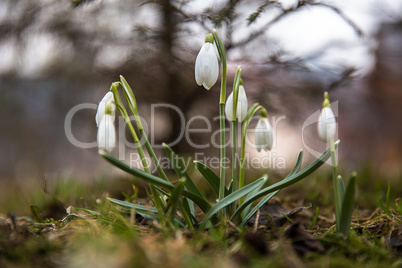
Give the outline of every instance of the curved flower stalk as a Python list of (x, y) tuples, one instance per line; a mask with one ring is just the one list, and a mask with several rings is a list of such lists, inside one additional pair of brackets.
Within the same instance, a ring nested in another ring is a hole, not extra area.
[[(234, 191), (238, 190), (239, 183), (236, 175), (237, 171), (236, 172), (237, 166), (237, 119), (240, 118), (239, 104), (243, 105), (242, 109), (247, 109), (247, 103), (244, 104), (244, 100), (247, 102), (247, 98), (243, 90), (244, 95), (239, 93), (240, 89), (240, 85), (242, 84), (241, 73), (241, 68), (242, 67), (238, 66), (235, 76), (233, 84), (233, 90), (231, 94), (228, 99), (226, 106), (226, 115), (231, 123), (232, 148), (232, 180), (231, 182), (233, 190)], [(239, 98), (242, 98), (240, 102)]]
[(327, 142), (334, 138), (336, 131), (336, 121), (335, 116), (330, 106), (329, 98), (328, 93), (325, 93), (325, 98), (323, 103), (323, 107), (319, 116), (318, 121), (317, 127), (318, 129), (318, 133), (321, 139)]
[(268, 151), (272, 149), (273, 141), (273, 131), (271, 126), (267, 117), (267, 111), (264, 109), (262, 109), (260, 114), (260, 118), (256, 127), (254, 136), (255, 138), (255, 144), (258, 152), (260, 152), (262, 148), (263, 150)]
[[(255, 103), (248, 111), (243, 124), (241, 128), (242, 129), (241, 134), (241, 142), (240, 161), (239, 182), (239, 189), (241, 189), (244, 185), (244, 179), (245, 159), (245, 150), (246, 138), (249, 125), (250, 122), (255, 113), (259, 110), (263, 108), (263, 106), (259, 105), (257, 104), (259, 103)], [(239, 205), (243, 204), (243, 199), (242, 197), (239, 201)]]
[(215, 28), (213, 31), (213, 37), (217, 48), (221, 63), (222, 68), (221, 85), (219, 104), (219, 111), (220, 133), (220, 162), (219, 191), (218, 196), (221, 201), (225, 196), (226, 191), (225, 190), (225, 165), (224, 165), (226, 154), (226, 150), (224, 145), (225, 143), (225, 112), (226, 90), (227, 68), (226, 54), (224, 45), (217, 32)]
[(114, 124), (115, 116), (115, 111), (116, 107), (114, 101), (113, 93), (109, 91), (102, 99), (99, 104), (95, 118), (96, 123), (98, 127), (97, 138), (98, 146), (99, 150), (103, 150), (109, 152), (111, 152), (115, 148), (116, 140), (116, 133)]
[[(239, 122), (243, 122), (247, 114), (248, 108), (248, 102), (247, 97), (243, 83), (242, 79), (240, 79), (240, 84), (239, 89), (237, 106), (236, 115), (237, 119)], [(229, 96), (226, 102), (225, 111), (226, 116), (230, 122), (231, 120), (232, 122), (233, 114), (233, 90), (232, 92)]]
[(196, 81), (199, 86), (204, 86), (205, 89), (209, 90), (213, 86), (214, 86), (218, 78), (219, 74), (219, 66), (213, 43), (214, 41), (214, 37), (212, 34), (208, 34), (205, 39), (205, 42), (200, 51), (196, 59), (195, 66), (195, 77)]

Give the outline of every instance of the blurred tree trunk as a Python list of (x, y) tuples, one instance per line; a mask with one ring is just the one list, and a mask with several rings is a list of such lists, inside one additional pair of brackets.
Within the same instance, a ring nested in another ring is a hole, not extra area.
[[(179, 22), (181, 21), (175, 7), (173, 6), (171, 1), (160, 0), (158, 3), (162, 16), (162, 26), (159, 35), (161, 43), (160, 56), (159, 58), (161, 66), (165, 76), (165, 87), (162, 91), (164, 95), (164, 101), (177, 107), (182, 111), (185, 116), (192, 106), (196, 97), (193, 95), (204, 91), (198, 91), (195, 82), (192, 85), (180, 74), (185, 73), (183, 64), (177, 60), (177, 58), (174, 54), (174, 48), (178, 46), (175, 41)], [(166, 141), (175, 141), (180, 135), (182, 130), (181, 127), (181, 121), (179, 120), (177, 112), (171, 109), (167, 109), (168, 115), (170, 119), (171, 130)], [(171, 147), (177, 152), (184, 151), (188, 145), (185, 141), (181, 141)]]
[[(177, 71), (178, 67), (173, 53), (175, 34), (177, 26), (177, 18), (173, 7), (170, 1), (160, 0), (158, 3), (160, 7), (162, 15), (162, 26), (160, 34), (161, 44), (160, 57), (163, 71), (165, 72), (166, 78), (166, 85), (163, 91), (165, 95), (165, 99), (167, 102), (179, 107), (181, 102), (181, 80)], [(180, 120), (176, 119), (177, 114), (173, 109), (168, 109), (168, 113), (171, 120), (171, 125), (172, 129), (169, 136), (168, 141), (171, 141), (180, 135)], [(173, 146), (176, 151), (179, 150), (178, 146)]]

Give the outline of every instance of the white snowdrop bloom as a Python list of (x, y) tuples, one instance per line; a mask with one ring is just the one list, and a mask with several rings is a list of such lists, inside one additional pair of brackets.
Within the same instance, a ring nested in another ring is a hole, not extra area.
[(260, 152), (262, 148), (263, 150), (267, 151), (272, 149), (273, 141), (273, 130), (271, 126), (267, 117), (262, 116), (259, 120), (255, 130), (254, 136), (255, 138), (255, 144), (258, 152)]
[(113, 116), (109, 114), (105, 114), (102, 119), (99, 125), (97, 135), (98, 148), (105, 151), (110, 152), (115, 148), (116, 142), (116, 133), (114, 123), (114, 116)]
[(115, 114), (115, 105), (114, 100), (113, 93), (109, 91), (102, 99), (99, 104), (98, 107), (95, 117), (95, 120), (98, 127), (104, 116), (106, 112), (107, 107), (108, 108), (110, 113), (110, 117), (111, 115), (114, 122)]
[(336, 131), (336, 121), (335, 116), (332, 110), (329, 106), (325, 106), (327, 107), (323, 107), (319, 116), (318, 121), (317, 128), (318, 126), (318, 133), (321, 139), (327, 142), (334, 138)]
[[(236, 113), (236, 117), (240, 123), (241, 122), (245, 119), (248, 109), (248, 103), (247, 98), (244, 87), (243, 85), (240, 85), (239, 88), (238, 100)], [(229, 121), (232, 121), (233, 115), (233, 91), (229, 96), (226, 102), (225, 108), (225, 112), (227, 117)]]
[(195, 66), (195, 77), (196, 81), (199, 86), (203, 86), (208, 90), (215, 84), (218, 78), (219, 74), (219, 66), (213, 43), (213, 36), (214, 35), (210, 34), (206, 36), (205, 42), (200, 51), (196, 59)]

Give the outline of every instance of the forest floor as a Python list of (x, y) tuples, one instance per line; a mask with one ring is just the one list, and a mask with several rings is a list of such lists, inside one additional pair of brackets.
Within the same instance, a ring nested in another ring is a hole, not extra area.
[[(306, 179), (282, 191), (262, 209), (246, 228), (240, 229), (229, 222), (223, 226), (205, 231), (189, 231), (181, 229), (168, 229), (155, 222), (149, 222), (139, 216), (135, 217), (109, 202), (106, 197), (124, 199), (124, 194), (133, 194), (132, 182), (125, 178), (116, 178), (112, 180), (100, 180), (95, 183), (85, 183), (71, 178), (59, 179), (50, 186), (37, 182), (31, 187), (4, 183), (1, 188), (0, 207), (0, 267), (187, 267), (373, 267), (402, 267), (402, 214), (400, 180), (393, 180), (387, 195), (387, 181), (377, 181), (369, 174), (362, 173), (358, 180), (356, 203), (349, 239), (335, 234), (334, 223), (331, 181), (325, 172)], [(140, 189), (140, 199), (146, 197)], [(143, 186), (139, 183), (135, 183), (138, 190)]]

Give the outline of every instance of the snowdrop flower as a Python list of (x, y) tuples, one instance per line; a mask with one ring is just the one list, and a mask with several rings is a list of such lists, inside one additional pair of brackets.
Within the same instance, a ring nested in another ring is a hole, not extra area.
[(263, 150), (267, 151), (272, 149), (273, 141), (273, 131), (271, 126), (267, 117), (267, 111), (264, 109), (262, 109), (260, 114), (260, 118), (256, 127), (254, 136), (255, 138), (255, 144), (258, 152), (260, 152), (262, 148)]
[(116, 135), (113, 116), (109, 115), (110, 114), (105, 114), (101, 122), (100, 122), (97, 134), (97, 138), (98, 146), (99, 150), (103, 150), (109, 152), (111, 152), (115, 147), (116, 139)]
[(327, 142), (334, 138), (336, 131), (336, 121), (335, 116), (330, 106), (329, 96), (327, 92), (325, 92), (324, 97), (323, 107), (319, 116), (318, 121), (317, 127), (318, 129), (318, 133), (321, 139)]
[(195, 66), (195, 78), (198, 85), (201, 86), (201, 85), (208, 90), (215, 84), (218, 78), (219, 74), (219, 66), (213, 43), (214, 42), (214, 38), (212, 34), (208, 34), (205, 39), (205, 42), (200, 51), (196, 59)]
[(114, 149), (116, 141), (116, 133), (114, 124), (115, 116), (115, 106), (113, 94), (112, 92), (108, 92), (99, 103), (97, 111), (95, 118), (96, 123), (98, 127), (97, 138), (98, 146), (99, 150), (104, 150), (110, 153)]
[[(248, 108), (248, 103), (247, 98), (244, 87), (242, 84), (242, 79), (239, 87), (238, 100), (236, 114), (237, 119), (241, 122), (244, 120), (247, 114)], [(233, 90), (232, 92), (229, 96), (226, 102), (225, 111), (227, 117), (229, 121), (233, 121)]]
[(99, 104), (95, 118), (96, 123), (98, 127), (103, 118), (104, 117), (107, 105), (110, 105), (110, 109), (111, 115), (113, 118), (114, 121), (115, 113), (115, 107), (113, 93), (109, 91), (102, 99)]

